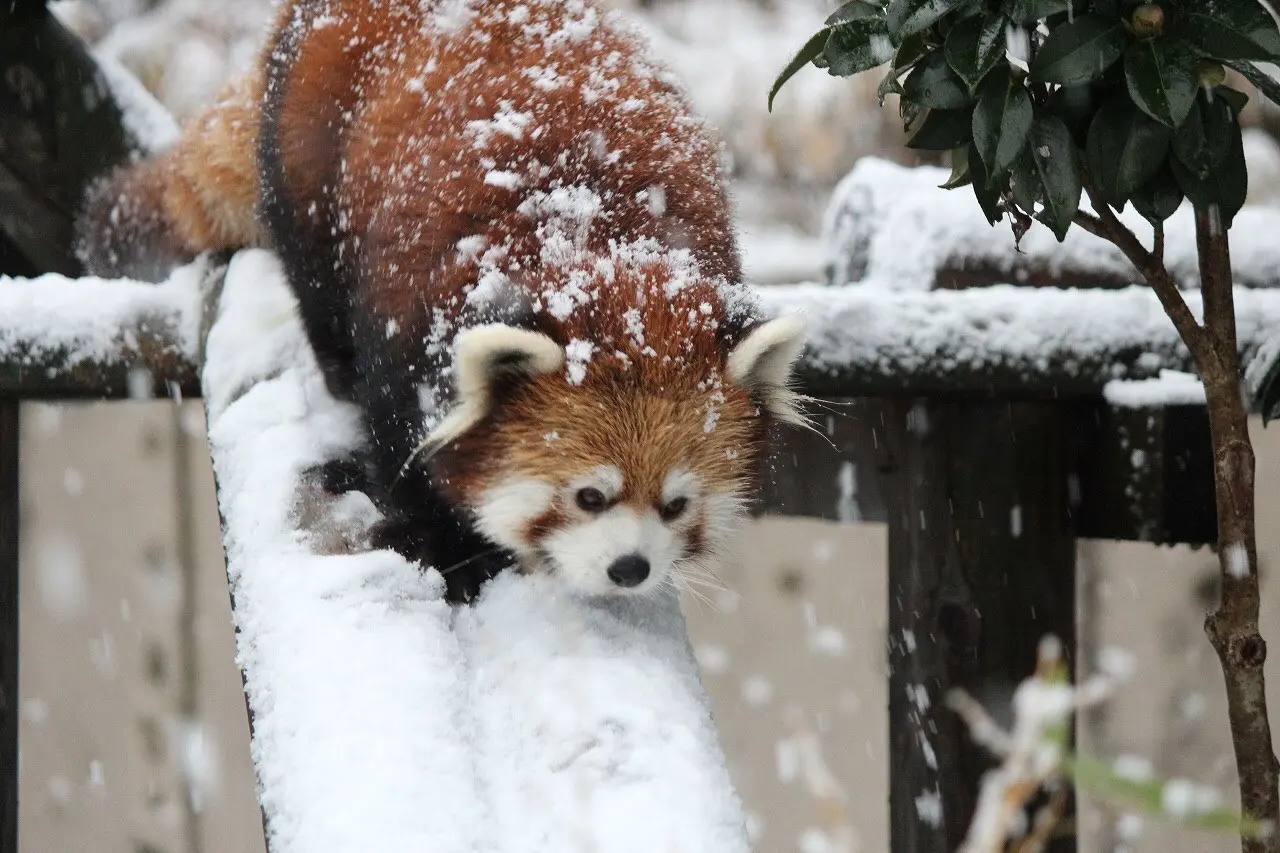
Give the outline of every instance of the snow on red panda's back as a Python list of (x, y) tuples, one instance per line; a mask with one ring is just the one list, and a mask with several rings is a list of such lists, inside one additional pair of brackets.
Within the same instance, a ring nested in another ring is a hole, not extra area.
[[(355, 287), (356, 349), (386, 352), (365, 366), (417, 382), (428, 436), (407, 457), (469, 515), (482, 535), (517, 553), (526, 569), (556, 573), (587, 592), (654, 589), (725, 543), (752, 491), (769, 420), (798, 421), (786, 383), (801, 342), (799, 325), (789, 319), (759, 326), (742, 279), (716, 143), (626, 26), (579, 0), (484, 0), (412, 4), (332, 0), (302, 6), (285, 26), (297, 29), (291, 70), (268, 85), (267, 101), (279, 97), (280, 160), (298, 210), (331, 212), (339, 259), (350, 259)], [(320, 124), (343, 128), (330, 138), (342, 156), (327, 157), (311, 136)], [(519, 322), (486, 325), (501, 307), (516, 305)], [(305, 76), (316, 71), (350, 81), (339, 86)]]
[(480, 557), (505, 565), (510, 551), (526, 570), (549, 572), (586, 591), (649, 591), (724, 544), (751, 494), (770, 422), (803, 423), (787, 383), (804, 338), (796, 317), (763, 322), (741, 276), (717, 145), (679, 91), (617, 15), (605, 15), (585, 0), (284, 0), (260, 62), (161, 156), (120, 169), (91, 190), (81, 226), (83, 258), (95, 273), (128, 274), (209, 250), (268, 244), (282, 259), (309, 341), (333, 393), (360, 406), (369, 435), (371, 487), (388, 519), (373, 541), (436, 567), (469, 564), (476, 577), (449, 575), (449, 593), (466, 599), (495, 568)]

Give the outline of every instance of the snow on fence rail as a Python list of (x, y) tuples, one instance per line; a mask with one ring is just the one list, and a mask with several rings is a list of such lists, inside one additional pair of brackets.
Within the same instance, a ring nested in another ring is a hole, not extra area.
[[(770, 313), (799, 310), (808, 315), (811, 341), (799, 369), (807, 393), (823, 396), (866, 396), (904, 393), (1058, 398), (1100, 395), (1108, 381), (1158, 378), (1162, 371), (1191, 371), (1191, 359), (1153, 294), (1142, 285), (1106, 290), (1033, 289), (1004, 285), (957, 291), (894, 290), (874, 282), (830, 287), (812, 283), (760, 288), (763, 304)], [(207, 260), (179, 269), (162, 285), (49, 275), (34, 279), (0, 278), (0, 395), (63, 397), (149, 396), (152, 392), (197, 395), (202, 281), (218, 275), (221, 267)], [(1280, 290), (1236, 288), (1241, 351), (1247, 361), (1280, 327)], [(1199, 312), (1198, 292), (1186, 294), (1193, 311)]]

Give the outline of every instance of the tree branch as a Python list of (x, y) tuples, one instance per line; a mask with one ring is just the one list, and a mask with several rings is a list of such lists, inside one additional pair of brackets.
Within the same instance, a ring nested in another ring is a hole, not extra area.
[[(1160, 258), (1147, 251), (1135, 234), (1118, 219), (1090, 182), (1085, 180), (1085, 189), (1096, 212), (1096, 216), (1081, 210), (1077, 212), (1075, 222), (1087, 231), (1115, 245), (1121, 250), (1152, 288), (1189, 349), (1198, 366), (1203, 368), (1207, 359), (1213, 358), (1213, 349), (1206, 332), (1193, 315), (1176, 283)], [(1157, 241), (1157, 247), (1163, 255), (1163, 239)]]

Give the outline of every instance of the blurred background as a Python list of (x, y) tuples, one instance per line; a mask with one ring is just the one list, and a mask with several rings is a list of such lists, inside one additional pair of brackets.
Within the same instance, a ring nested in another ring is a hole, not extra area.
[[(22, 478), (21, 846), (31, 853), (261, 853), (263, 843), (200, 403), (27, 404), (23, 411)], [(862, 853), (887, 849), (887, 762), (885, 649), (885, 535), (880, 525), (768, 518), (751, 523), (734, 556), (717, 569), (726, 589), (685, 604), (692, 637), (736, 783), (749, 808), (758, 851)], [(776, 72), (830, 11), (816, 0), (609, 0), (633, 12), (725, 141), (749, 278), (762, 284), (820, 279), (826, 256), (820, 237), (823, 210), (834, 184), (863, 155), (910, 163), (893, 99), (878, 107), (873, 76), (834, 80), (809, 67), (767, 114), (764, 97)], [(1214, 784), (1231, 798), (1234, 775), (1220, 671), (1200, 624), (1216, 593), (1217, 560), (1206, 550), (1085, 541), (1079, 555), (1080, 651), (1086, 669), (1105, 647), (1122, 647), (1137, 659), (1136, 673), (1114, 702), (1080, 720), (1081, 743), (1091, 753), (1138, 758), (1160, 773)], [(51, 5), (72, 30), (132, 70), (180, 121), (195, 114), (231, 76), (251, 63), (272, 8), (269, 0), (62, 0)], [(1080, 817), (1085, 851), (1229, 851), (1239, 843), (1098, 809), (1085, 802)], [(1280, 601), (1272, 580), (1280, 549), (1280, 426), (1264, 431), (1256, 421), (1264, 637), (1280, 637)], [(1249, 106), (1250, 204), (1280, 205), (1280, 112)]]

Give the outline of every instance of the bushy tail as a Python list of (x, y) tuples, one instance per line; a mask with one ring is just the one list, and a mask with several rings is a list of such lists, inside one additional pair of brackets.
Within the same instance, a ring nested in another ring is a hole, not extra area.
[(230, 84), (215, 102), (185, 128), (174, 145), (164, 152), (134, 164), (120, 167), (89, 186), (76, 225), (76, 252), (89, 274), (107, 277), (128, 277), (154, 281), (163, 280), (174, 267), (207, 250), (235, 249), (263, 243), (255, 218), (258, 190), (255, 150), (262, 93), (261, 74), (254, 72)]

